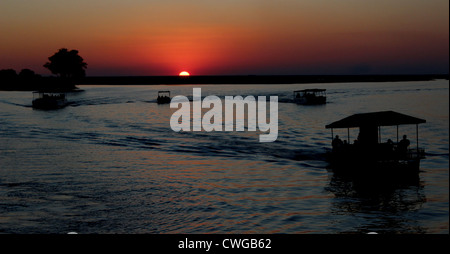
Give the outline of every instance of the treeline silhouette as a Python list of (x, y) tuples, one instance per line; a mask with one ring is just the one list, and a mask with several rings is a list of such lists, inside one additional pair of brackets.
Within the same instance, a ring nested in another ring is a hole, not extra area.
[(182, 76), (88, 76), (80, 80), (80, 84), (113, 85), (124, 85), (131, 84), (135, 85), (186, 84), (294, 84), (317, 83), (368, 82), (388, 82), (411, 81), (427, 81), (435, 79), (448, 79), (448, 74), (438, 75), (233, 75), (211, 76), (190, 76), (186, 77)]
[(408, 81), (425, 81), (435, 79), (448, 79), (448, 74), (428, 75), (233, 75), (211, 76), (191, 76), (187, 77), (173, 76), (108, 76), (96, 77), (94, 76), (86, 77), (85, 69), (87, 69), (87, 64), (79, 54), (78, 50), (70, 50), (62, 48), (53, 54), (43, 66), (48, 69), (56, 76), (44, 77), (29, 69), (23, 69), (18, 73), (13, 69), (6, 69), (0, 70), (0, 90), (30, 91), (35, 90), (59, 90), (70, 91), (77, 89), (75, 84), (98, 84), (115, 85), (138, 84), (148, 85), (171, 84), (279, 84), (312, 83), (329, 83), (352, 82), (385, 82)]
[(29, 69), (23, 69), (18, 73), (13, 69), (2, 69), (0, 72), (0, 90), (13, 91), (26, 91), (43, 90), (47, 90), (66, 88), (73, 87), (68, 85), (61, 87), (61, 83), (58, 77), (43, 77), (40, 75)]
[(48, 58), (49, 61), (43, 65), (43, 66), (51, 71), (57, 77), (43, 77), (37, 74), (33, 71), (29, 69), (23, 69), (18, 73), (13, 69), (4, 69), (0, 70), (0, 90), (12, 90), (19, 91), (40, 90), (63, 91), (68, 91), (76, 89), (75, 84), (79, 82), (85, 75), (85, 70), (87, 66), (82, 57), (78, 55), (78, 50), (69, 50), (65, 48), (61, 48), (54, 54)]
[(27, 69), (22, 70), (18, 73), (12, 69), (0, 70), (0, 90), (19, 91), (52, 90), (71, 90), (76, 89), (76, 84), (99, 85), (131, 85), (192, 84), (291, 84), (320, 83), (365, 82), (388, 82), (411, 81), (427, 81), (435, 79), (448, 79), (448, 75), (376, 75), (278, 75), (264, 75), (260, 76), (254, 75), (244, 76), (192, 76), (188, 77), (170, 76), (91, 76), (76, 79), (76, 83), (73, 79), (65, 79), (58, 76), (44, 77), (35, 73), (31, 70)]

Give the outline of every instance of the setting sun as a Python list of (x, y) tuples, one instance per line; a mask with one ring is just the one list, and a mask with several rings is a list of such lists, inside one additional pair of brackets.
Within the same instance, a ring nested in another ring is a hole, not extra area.
[(179, 73), (179, 76), (190, 76), (190, 73), (186, 71), (183, 71)]

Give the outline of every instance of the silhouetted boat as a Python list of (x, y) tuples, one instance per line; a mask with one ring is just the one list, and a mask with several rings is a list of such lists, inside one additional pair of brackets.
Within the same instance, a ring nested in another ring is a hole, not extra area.
[(294, 94), (294, 101), (298, 104), (307, 105), (311, 105), (326, 104), (326, 89), (306, 89), (302, 90), (298, 90), (293, 92)]
[(64, 107), (67, 105), (67, 101), (65, 93), (46, 92), (40, 91), (35, 91), (37, 92), (33, 92), (33, 96), (32, 107), (38, 109), (56, 109)]
[(159, 104), (163, 104), (170, 103), (171, 100), (170, 95), (170, 91), (160, 91), (158, 92), (157, 103)]
[[(330, 166), (334, 171), (360, 174), (375, 173), (400, 174), (415, 173), (419, 173), (420, 161), (424, 156), (424, 150), (419, 148), (418, 125), (427, 121), (425, 120), (392, 111), (384, 111), (370, 113), (356, 114), (330, 124), (326, 125), (326, 129), (331, 129), (331, 133), (333, 140), (332, 144), (333, 148), (329, 155)], [(398, 125), (416, 124), (416, 148), (409, 148), (410, 143), (406, 135), (400, 142), (398, 135)], [(381, 126), (397, 126), (397, 143), (390, 140), (384, 143), (381, 142)], [(344, 142), (337, 137), (333, 137), (333, 128), (347, 128), (347, 140)], [(357, 126), (360, 131), (357, 139), (350, 145), (350, 128), (356, 128)]]

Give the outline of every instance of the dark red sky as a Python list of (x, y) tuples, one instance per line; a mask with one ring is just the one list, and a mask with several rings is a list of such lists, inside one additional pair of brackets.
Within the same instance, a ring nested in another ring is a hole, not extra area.
[(51, 73), (41, 66), (60, 48), (77, 49), (88, 64), (87, 75), (176, 75), (184, 69), (195, 75), (270, 74), (402, 74), (449, 73), (449, 1), (445, 0), (389, 0), (370, 1), (350, 0), (335, 1), (313, 0), (291, 0), (271, 1), (267, 0), (189, 1), (135, 0), (125, 1), (111, 0), (107, 1), (93, 0), (65, 1), (45, 0), (38, 1), (2, 0), (0, 4), (0, 69), (13, 68), (19, 71), (26, 67), (44, 75)]

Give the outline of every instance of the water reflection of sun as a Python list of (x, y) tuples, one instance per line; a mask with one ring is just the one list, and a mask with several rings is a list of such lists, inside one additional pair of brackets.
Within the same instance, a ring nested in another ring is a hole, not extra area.
[(183, 71), (179, 73), (179, 76), (190, 76), (190, 73), (186, 71)]

